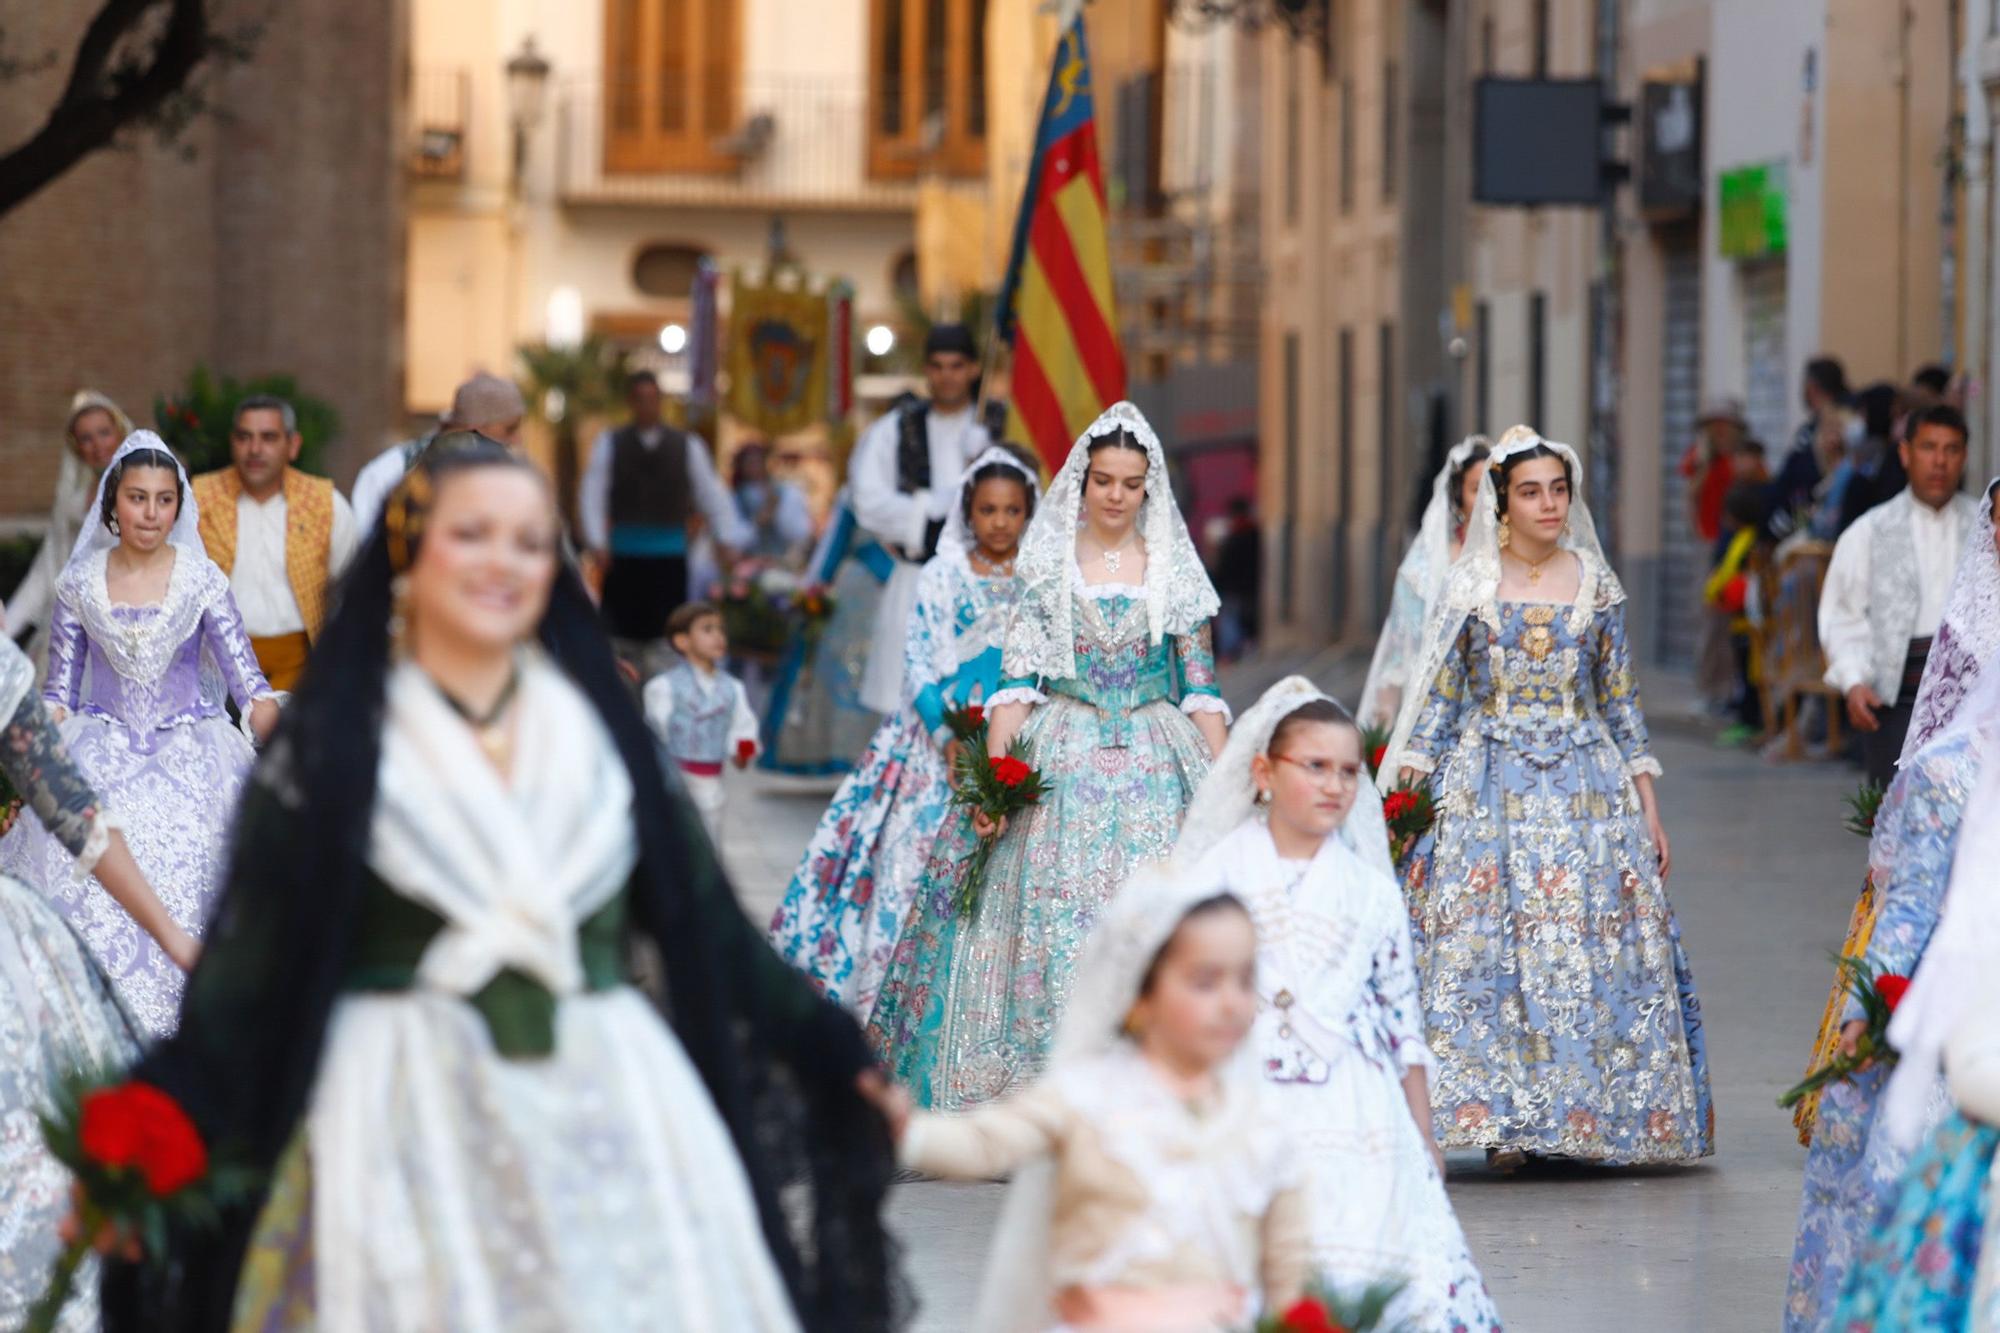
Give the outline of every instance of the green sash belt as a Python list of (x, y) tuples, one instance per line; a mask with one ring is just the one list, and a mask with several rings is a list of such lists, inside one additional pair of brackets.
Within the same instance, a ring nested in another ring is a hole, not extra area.
[[(355, 952), (343, 989), (364, 992), (406, 991), (416, 988), (418, 967), (429, 944), (449, 923), (433, 910), (394, 891), (370, 871), (367, 875)], [(509, 1059), (547, 1058), (554, 1052), (557, 996), (538, 980), (512, 967), (502, 970), (478, 992), (465, 999), (482, 1017), (500, 1054)], [(610, 990), (627, 982), (624, 961), (626, 897), (622, 891), (577, 927), (585, 988), (595, 993)]]

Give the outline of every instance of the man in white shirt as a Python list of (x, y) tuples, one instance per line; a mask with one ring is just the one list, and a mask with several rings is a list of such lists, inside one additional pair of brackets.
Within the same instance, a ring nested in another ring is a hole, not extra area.
[(977, 420), (973, 394), (980, 366), (971, 332), (962, 324), (934, 325), (926, 341), (924, 366), (931, 400), (911, 399), (871, 424), (858, 441), (849, 465), (850, 500), (857, 522), (895, 557), (895, 566), (878, 606), (874, 633), (860, 691), (863, 704), (884, 715), (900, 707), (904, 645), (921, 567), (934, 553), (962, 471), (991, 444), (988, 432)]
[(290, 403), (260, 394), (238, 404), (231, 435), (232, 466), (192, 479), (201, 536), (208, 556), (230, 576), (232, 592), (262, 670), (276, 689), (294, 688), (329, 611), (330, 587), (353, 557), (359, 535), (353, 511), (328, 480), (293, 469), (303, 441)]
[(692, 520), (705, 518), (724, 567), (755, 537), (716, 470), (707, 444), (699, 436), (667, 426), (662, 419), (662, 395), (654, 375), (640, 371), (627, 378), (627, 398), (632, 420), (623, 427), (604, 431), (595, 442), (579, 487), (579, 521), (583, 543), (603, 569), (602, 612), (620, 652), (649, 675), (663, 669), (672, 656), (664, 635), (668, 614), (688, 599), (688, 559)]
[(440, 419), (436, 430), (386, 449), (362, 468), (352, 486), (353, 508), (361, 533), (372, 532), (388, 497), (429, 443), (439, 435), (452, 430), (473, 430), (518, 451), (526, 405), (519, 389), (512, 381), (481, 371), (457, 388), (450, 408)]
[(1860, 517), (1838, 540), (1822, 590), (1818, 614), (1820, 639), (1828, 663), (1824, 680), (1843, 693), (1848, 719), (1861, 734), (1868, 778), (1885, 785), (1893, 778), (1916, 693), (1965, 540), (1979, 514), (1978, 502), (1959, 492), (1967, 455), (1968, 429), (1962, 414), (1950, 406), (1935, 406), (1912, 415), (1898, 452), (1908, 477), (1907, 489)]

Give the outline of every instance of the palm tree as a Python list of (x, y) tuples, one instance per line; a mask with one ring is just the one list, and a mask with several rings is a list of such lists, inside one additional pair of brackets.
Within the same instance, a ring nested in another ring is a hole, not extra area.
[(517, 348), (524, 372), (526, 395), (533, 411), (551, 428), (555, 446), (555, 476), (560, 508), (567, 521), (575, 524), (578, 479), (580, 474), (578, 430), (583, 418), (608, 414), (623, 401), (629, 354), (601, 337), (593, 335), (574, 345), (526, 344)]

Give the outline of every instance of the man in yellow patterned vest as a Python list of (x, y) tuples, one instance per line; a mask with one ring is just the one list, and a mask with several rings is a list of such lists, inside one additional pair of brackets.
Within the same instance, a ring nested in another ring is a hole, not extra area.
[(231, 440), (233, 466), (193, 478), (200, 533), (209, 557), (230, 575), (231, 587), (261, 667), (275, 689), (292, 689), (302, 675), (310, 648), (326, 619), (330, 586), (353, 556), (358, 538), (354, 512), (329, 481), (293, 469), (302, 442), (292, 405), (276, 397), (260, 395), (244, 399), (236, 408)]

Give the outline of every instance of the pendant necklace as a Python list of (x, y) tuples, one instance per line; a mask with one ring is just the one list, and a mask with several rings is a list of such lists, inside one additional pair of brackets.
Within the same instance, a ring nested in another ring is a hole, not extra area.
[(1562, 548), (1558, 547), (1538, 562), (1530, 562), (1515, 553), (1514, 558), (1526, 569), (1528, 581), (1531, 587), (1539, 585), (1543, 569)]
[(506, 682), (492, 705), (482, 713), (474, 710), (433, 679), (432, 684), (447, 704), (474, 733), (474, 738), (488, 758), (497, 767), (503, 765), (510, 740), (499, 726), (517, 692), (520, 681), (520, 671), (517, 663), (511, 670)]
[(1107, 547), (1100, 541), (1100, 558), (1104, 567), (1109, 573), (1116, 574), (1120, 572), (1123, 553), (1138, 538), (1135, 531), (1115, 548)]
[(987, 577), (1011, 577), (1014, 572), (1016, 557), (1010, 557), (1004, 561), (994, 561), (985, 556), (982, 552), (975, 550), (970, 554), (975, 567), (975, 572), (983, 571)]

